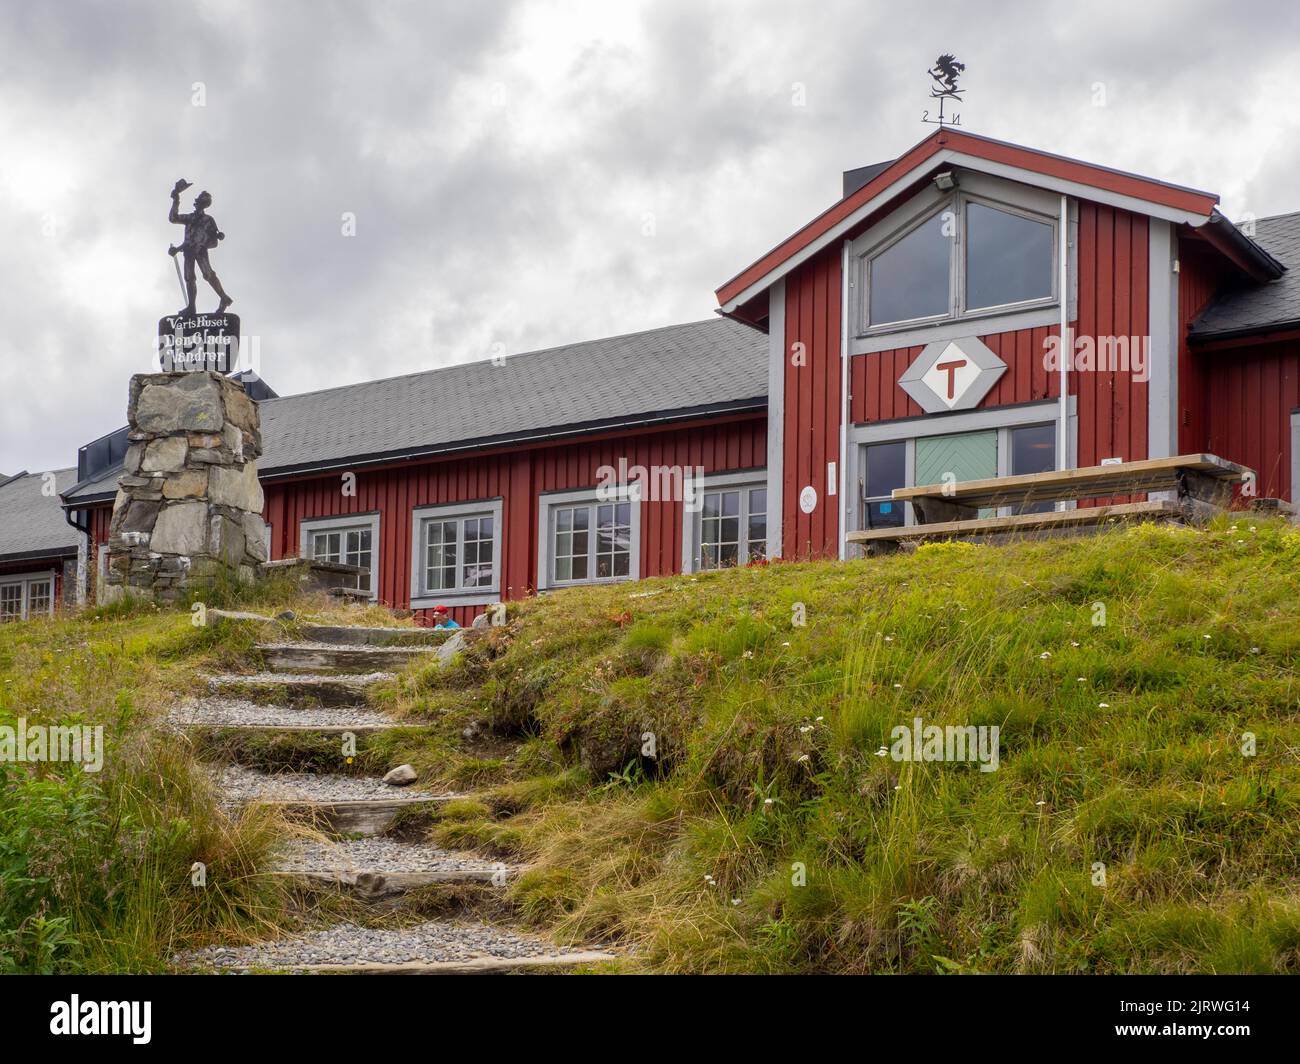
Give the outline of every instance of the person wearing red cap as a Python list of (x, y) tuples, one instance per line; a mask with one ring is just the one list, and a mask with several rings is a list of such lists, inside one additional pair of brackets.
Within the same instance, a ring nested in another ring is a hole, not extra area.
[(436, 605), (433, 610), (434, 627), (441, 629), (455, 629), (461, 627), (450, 615), (448, 607), (444, 605)]

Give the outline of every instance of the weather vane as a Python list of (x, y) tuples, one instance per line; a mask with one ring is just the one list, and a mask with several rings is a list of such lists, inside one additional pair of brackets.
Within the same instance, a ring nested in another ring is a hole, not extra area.
[(923, 112), (922, 121), (930, 124), (945, 125), (961, 125), (960, 113), (955, 113), (951, 116), (946, 116), (944, 110), (945, 102), (949, 100), (960, 103), (965, 90), (957, 89), (957, 81), (966, 68), (964, 63), (959, 62), (954, 55), (945, 53), (939, 56), (934, 67), (927, 71), (933, 82), (930, 93), (930, 98), (939, 100), (939, 109), (937, 118), (931, 118), (929, 109)]

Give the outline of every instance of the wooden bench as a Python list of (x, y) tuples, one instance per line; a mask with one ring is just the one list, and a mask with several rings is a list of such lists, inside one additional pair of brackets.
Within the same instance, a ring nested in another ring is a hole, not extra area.
[[(920, 539), (995, 536), (1016, 533), (1057, 533), (1122, 520), (1171, 520), (1202, 521), (1230, 506), (1235, 485), (1252, 475), (1247, 468), (1206, 453), (946, 484), (894, 489), (892, 499), (899, 503), (911, 503), (917, 525), (856, 531), (847, 535), (848, 542), (882, 545)], [(1017, 507), (1151, 493), (1170, 492), (1173, 500), (1156, 500), (979, 518), (980, 508)]]

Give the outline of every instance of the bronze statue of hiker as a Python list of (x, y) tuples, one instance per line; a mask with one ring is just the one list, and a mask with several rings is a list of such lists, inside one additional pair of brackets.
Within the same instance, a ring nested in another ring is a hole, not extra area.
[[(213, 217), (205, 212), (212, 202), (211, 194), (204, 190), (196, 197), (192, 214), (178, 213), (179, 195), (192, 184), (182, 179), (177, 181), (171, 193), (170, 222), (186, 226), (182, 244), (169, 246), (168, 252), (174, 259), (179, 252), (184, 256), (184, 276), (183, 287), (188, 300), (187, 306), (179, 312), (180, 316), (191, 317), (195, 315), (196, 290), (195, 265), (221, 300), (215, 314), (222, 314), (233, 301), (224, 290), (209, 262), (208, 254), (224, 236)], [(181, 269), (177, 264), (178, 278)]]

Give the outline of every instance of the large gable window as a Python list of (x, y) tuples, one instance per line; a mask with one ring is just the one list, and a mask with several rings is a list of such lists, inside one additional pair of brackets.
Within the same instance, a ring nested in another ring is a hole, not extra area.
[(871, 259), (869, 276), (870, 320), (874, 323), (892, 323), (948, 315), (950, 306), (950, 278), (951, 236), (944, 233), (944, 218), (940, 213), (923, 222)]
[(1049, 304), (1055, 297), (1056, 221), (1033, 211), (985, 202), (959, 192), (930, 210), (922, 219), (882, 239), (862, 255), (862, 278), (865, 289), (862, 328), (867, 331), (891, 331), (907, 325), (930, 323)]
[(974, 310), (1050, 298), (1053, 290), (1054, 228), (1051, 223), (1020, 213), (1014, 213), (972, 201), (966, 207), (966, 308)]

